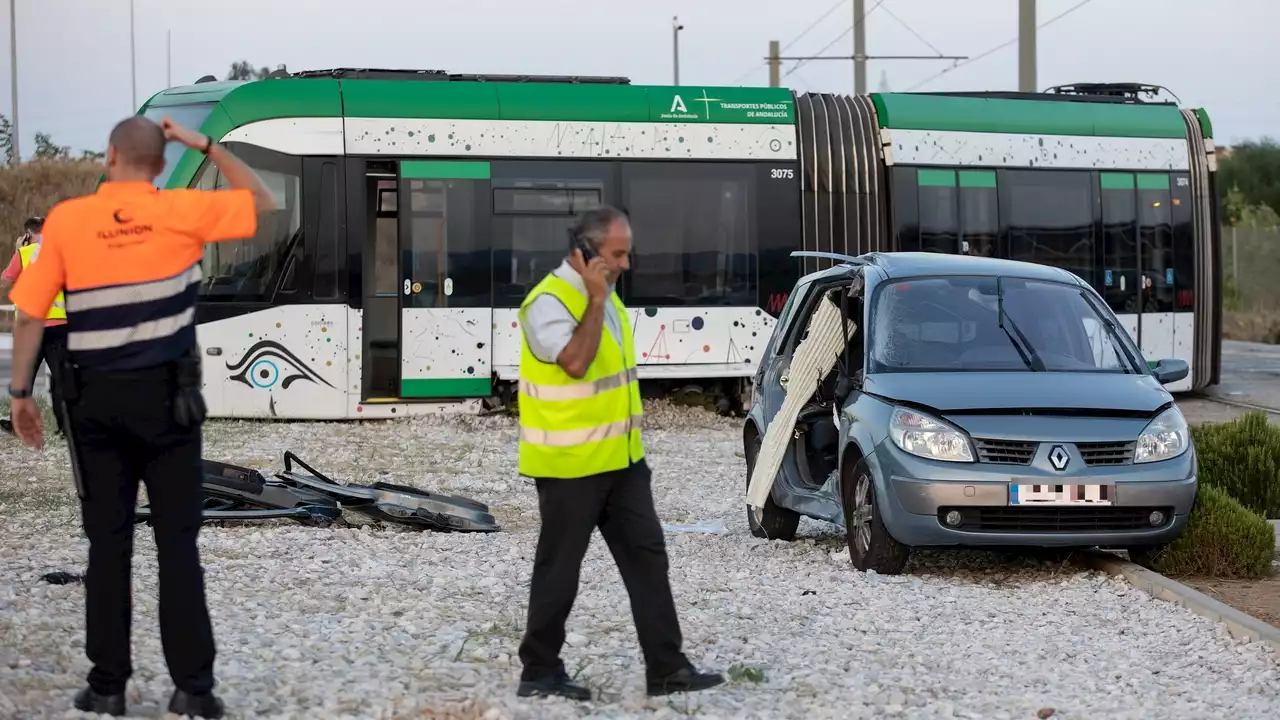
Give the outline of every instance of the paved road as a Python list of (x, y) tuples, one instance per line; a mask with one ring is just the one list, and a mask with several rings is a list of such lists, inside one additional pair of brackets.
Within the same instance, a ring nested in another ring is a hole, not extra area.
[[(8, 334), (0, 334), (0, 378), (4, 383), (4, 387), (7, 387), (11, 377), (12, 363), (11, 351), (12, 347), (12, 336)], [(37, 395), (47, 393), (47, 370), (43, 363), (37, 377)]]

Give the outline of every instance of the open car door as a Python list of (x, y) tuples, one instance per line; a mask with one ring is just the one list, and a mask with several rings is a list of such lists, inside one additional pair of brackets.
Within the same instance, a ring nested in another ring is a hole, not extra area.
[(839, 362), (849, 337), (853, 335), (857, 327), (856, 323), (844, 317), (842, 310), (832, 299), (830, 291), (842, 292), (838, 282), (834, 288), (823, 289), (816, 308), (807, 321), (807, 335), (795, 350), (779, 382), (785, 390), (785, 396), (777, 412), (768, 423), (753, 470), (747, 493), (747, 503), (758, 516), (767, 499), (779, 472), (800, 413), (822, 382)]

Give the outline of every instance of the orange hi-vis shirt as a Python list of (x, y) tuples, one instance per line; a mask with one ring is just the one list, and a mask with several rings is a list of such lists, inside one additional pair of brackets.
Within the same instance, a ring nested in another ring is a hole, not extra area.
[(94, 194), (63, 201), (51, 210), (45, 220), (40, 258), (21, 274), (10, 293), (11, 303), (28, 316), (44, 319), (60, 289), (65, 291), (69, 355), (78, 366), (99, 370), (125, 370), (152, 367), (178, 358), (195, 348), (194, 310), (202, 277), (200, 264), (205, 243), (250, 238), (258, 231), (255, 204), (250, 190), (159, 190), (147, 182), (104, 182)]

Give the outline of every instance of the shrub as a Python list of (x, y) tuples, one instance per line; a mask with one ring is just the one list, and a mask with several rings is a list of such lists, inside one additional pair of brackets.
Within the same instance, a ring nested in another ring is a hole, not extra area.
[(1196, 505), (1184, 533), (1168, 546), (1147, 557), (1133, 557), (1137, 561), (1167, 576), (1199, 576), (1255, 578), (1269, 576), (1275, 554), (1275, 536), (1272, 526), (1262, 517), (1235, 500), (1225, 491), (1212, 485), (1200, 484)]
[(1224, 490), (1243, 505), (1267, 518), (1280, 519), (1280, 428), (1270, 425), (1266, 413), (1252, 412), (1236, 420), (1216, 425), (1201, 425), (1191, 428), (1198, 457), (1200, 482)]

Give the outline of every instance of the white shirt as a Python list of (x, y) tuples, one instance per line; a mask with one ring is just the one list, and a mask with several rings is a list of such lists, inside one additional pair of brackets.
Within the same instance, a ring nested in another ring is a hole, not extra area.
[[(553, 364), (572, 338), (579, 323), (559, 299), (549, 294), (542, 294), (524, 311), (521, 321), (521, 326), (533, 355), (544, 363)], [(605, 342), (610, 337), (621, 346), (621, 325), (617, 310), (612, 301), (607, 301), (604, 310), (604, 325), (609, 332), (600, 341)], [(565, 260), (552, 273), (568, 282), (585, 296), (587, 292), (583, 279)], [(607, 292), (613, 293), (614, 287), (610, 285)]]

